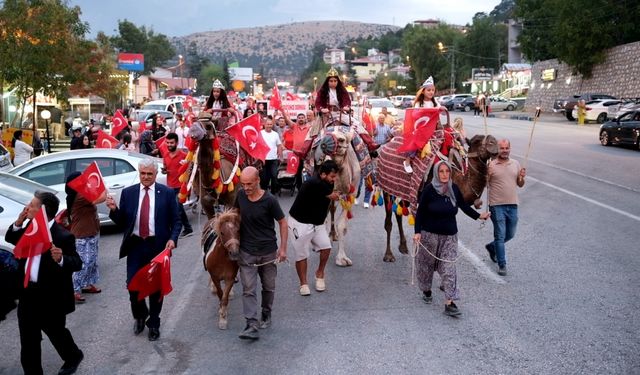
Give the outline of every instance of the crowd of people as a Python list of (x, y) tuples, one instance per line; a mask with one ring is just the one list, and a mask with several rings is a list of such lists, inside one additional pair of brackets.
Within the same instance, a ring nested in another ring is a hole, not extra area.
[[(53, 246), (50, 252), (20, 261), (21, 277), (30, 272), (28, 282), (22, 289), (18, 311), (21, 346), (21, 360), (25, 373), (43, 373), (40, 364), (40, 331), (45, 332), (64, 361), (60, 374), (74, 373), (84, 357), (65, 325), (66, 315), (74, 310), (74, 303), (85, 302), (84, 293), (100, 293), (98, 262), (99, 227), (96, 205), (105, 202), (114, 223), (124, 230), (119, 257), (126, 257), (127, 283), (162, 250), (175, 248), (179, 240), (194, 234), (186, 213), (176, 197), (180, 188), (179, 171), (185, 156), (185, 141), (192, 118), (177, 116), (172, 126), (167, 129), (161, 116), (152, 116), (146, 124), (131, 124), (118, 135), (118, 148), (137, 151), (163, 160), (163, 168), (158, 172), (157, 162), (151, 158), (142, 159), (138, 167), (140, 183), (123, 189), (119, 203), (106, 194), (93, 201), (88, 201), (68, 186), (80, 173), (67, 176), (67, 211), (69, 231), (55, 222), (59, 200), (53, 194), (37, 193), (6, 233), (7, 241), (16, 244), (41, 206), (45, 208), (51, 229)], [(270, 149), (261, 171), (251, 166), (242, 170), (235, 205), (241, 216), (240, 239), (240, 281), (243, 290), (242, 301), (246, 326), (239, 335), (240, 339), (257, 340), (260, 330), (271, 326), (278, 263), (288, 259), (289, 241), (302, 296), (311, 295), (307, 273), (308, 259), (312, 250), (319, 255), (319, 263), (314, 275), (314, 289), (323, 293), (327, 288), (325, 269), (332, 247), (324, 222), (331, 202), (340, 199), (334, 187), (339, 167), (334, 161), (328, 160), (319, 165), (309, 178), (302, 179), (302, 164), (296, 174), (297, 195), (287, 217), (278, 202), (278, 165), (283, 159), (283, 150), (296, 150), (294, 132), (309, 126), (316, 118), (316, 112), (309, 110), (292, 120), (286, 112), (276, 112), (274, 117), (264, 114), (262, 135)], [(458, 258), (456, 217), (459, 208), (472, 219), (493, 220), (494, 240), (485, 246), (491, 259), (498, 264), (498, 275), (506, 275), (506, 243), (514, 237), (518, 218), (517, 187), (523, 187), (526, 172), (510, 155), (510, 142), (502, 139), (499, 143), (499, 156), (488, 166), (489, 212), (477, 212), (464, 201), (459, 188), (451, 179), (452, 167), (447, 160), (441, 160), (433, 165), (433, 178), (423, 188), (417, 209), (413, 239), (418, 247), (425, 250), (417, 252), (417, 274), (423, 302), (433, 303), (432, 284), (434, 271), (439, 273), (445, 297), (445, 314), (456, 317), (462, 313), (455, 302), (459, 297), (455, 262)], [(139, 335), (147, 326), (149, 341), (157, 341), (160, 336), (162, 296), (158, 291), (145, 298), (130, 290), (129, 295), (134, 334)], [(318, 93), (314, 109), (321, 116), (330, 116), (332, 111), (350, 111), (350, 101), (337, 73), (330, 71)], [(246, 100), (243, 109), (229, 102), (223, 85), (216, 80), (203, 110), (218, 119), (235, 120), (259, 111), (253, 100)], [(384, 109), (368, 129), (361, 125), (356, 129), (371, 152), (391, 140), (402, 125)], [(415, 108), (440, 106), (434, 99), (435, 86), (430, 77), (421, 86), (414, 103)], [(91, 134), (74, 128), (71, 149), (91, 148)], [(14, 137), (16, 157), (32, 153), (17, 131)], [(417, 154), (407, 153), (404, 165), (407, 173), (412, 173), (411, 163)], [(38, 318), (38, 311), (58, 306), (47, 319)], [(165, 136), (166, 151), (162, 154), (154, 142)], [(167, 185), (155, 182), (159, 172), (167, 175)], [(448, 132), (450, 137), (459, 137), (463, 130), (461, 126)], [(371, 190), (365, 189), (364, 208), (368, 207)], [(261, 285), (261, 302), (258, 306), (258, 277)], [(54, 298), (59, 298), (57, 303), (48, 303)]]

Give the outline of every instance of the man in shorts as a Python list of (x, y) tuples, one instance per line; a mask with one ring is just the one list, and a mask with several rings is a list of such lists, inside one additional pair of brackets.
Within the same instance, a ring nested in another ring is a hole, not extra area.
[(334, 160), (327, 160), (319, 167), (318, 174), (304, 182), (289, 212), (288, 225), (292, 238), (297, 273), (300, 281), (299, 293), (303, 296), (310, 296), (310, 291), (307, 280), (307, 260), (310, 248), (319, 253), (320, 259), (319, 265), (315, 275), (315, 289), (319, 292), (326, 290), (324, 270), (330, 255), (331, 243), (324, 224), (331, 200), (339, 200), (339, 194), (333, 190), (339, 168)]

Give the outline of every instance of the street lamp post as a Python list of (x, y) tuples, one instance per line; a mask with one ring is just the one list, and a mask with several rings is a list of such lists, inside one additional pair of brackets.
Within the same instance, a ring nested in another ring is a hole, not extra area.
[(178, 55), (179, 59), (179, 65), (178, 65), (180, 69), (180, 79), (181, 85), (180, 90), (181, 90), (180, 94), (182, 94), (184, 90), (183, 73), (183, 66), (184, 60), (183, 62), (183, 57), (180, 53), (180, 55)]
[(437, 46), (440, 52), (443, 53), (449, 52), (451, 57), (451, 73), (450, 94), (453, 94), (455, 89), (455, 49), (451, 47), (443, 45), (443, 43), (439, 41)]
[[(41, 118), (45, 120), (46, 139), (47, 141), (47, 153), (51, 153), (50, 135), (49, 128), (49, 120), (51, 117), (51, 112), (45, 109), (40, 114)], [(38, 131), (36, 130), (34, 126), (34, 131)]]

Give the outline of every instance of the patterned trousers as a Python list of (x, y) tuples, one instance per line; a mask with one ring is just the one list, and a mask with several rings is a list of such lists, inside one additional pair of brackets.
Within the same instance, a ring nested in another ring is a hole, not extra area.
[(441, 278), (441, 284), (444, 288), (445, 296), (447, 300), (459, 300), (459, 295), (457, 285), (457, 280), (456, 267), (454, 262), (445, 262), (435, 259), (430, 253), (441, 259), (454, 261), (457, 257), (457, 235), (441, 235), (422, 231), (421, 236), (421, 243), (428, 251), (420, 246), (416, 257), (417, 269), (417, 278), (419, 286), (422, 291), (431, 291), (434, 271), (437, 271)]
[(99, 280), (99, 275), (97, 259), (98, 259), (98, 253), (99, 233), (98, 235), (82, 238), (76, 238), (76, 249), (83, 263), (82, 270), (73, 273), (73, 284), (75, 292), (80, 293), (82, 288), (97, 284)]

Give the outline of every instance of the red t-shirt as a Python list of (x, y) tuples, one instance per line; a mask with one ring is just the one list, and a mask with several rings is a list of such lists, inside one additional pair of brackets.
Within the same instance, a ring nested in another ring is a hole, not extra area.
[(164, 166), (167, 172), (167, 186), (171, 188), (180, 188), (181, 184), (179, 180), (179, 170), (181, 165), (180, 162), (185, 159), (186, 153), (181, 150), (177, 150), (172, 158), (171, 153), (166, 153), (163, 159)]
[(291, 150), (293, 149), (294, 139), (293, 135), (294, 136), (293, 132), (294, 132), (293, 128), (289, 129), (283, 133), (283, 142), (284, 146), (287, 150)]

